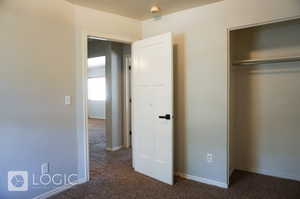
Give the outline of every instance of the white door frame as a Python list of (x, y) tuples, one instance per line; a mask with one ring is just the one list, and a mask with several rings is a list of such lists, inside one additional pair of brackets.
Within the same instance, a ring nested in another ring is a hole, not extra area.
[[(88, 67), (87, 65), (88, 37), (93, 37), (102, 38), (105, 40), (116, 42), (119, 42), (127, 44), (132, 44), (135, 40), (131, 38), (128, 38), (117, 35), (112, 34), (108, 34), (98, 33), (85, 31), (81, 33), (80, 47), (81, 65), (81, 76), (82, 80), (81, 84), (82, 88), (82, 98), (81, 98), (83, 106), (81, 110), (80, 110), (81, 114), (83, 115), (83, 132), (79, 132), (83, 134), (83, 141), (82, 139), (83, 145), (82, 144), (83, 148), (84, 149), (80, 148), (79, 151), (84, 151), (84, 158), (83, 156), (84, 164), (85, 168), (83, 168), (85, 172), (85, 181), (89, 181), (90, 177), (89, 173), (90, 169), (89, 158), (89, 149), (88, 128), (88, 96), (87, 85), (88, 77), (87, 73)], [(123, 131), (125, 130), (122, 131), (130, 133), (129, 132), (129, 130)], [(82, 113), (81, 111), (82, 109), (83, 111)], [(81, 146), (80, 143), (79, 146)]]
[(130, 68), (132, 64), (131, 63), (131, 56), (129, 55), (124, 55), (123, 60), (123, 84), (124, 82), (123, 89), (123, 114), (123, 135), (124, 135), (123, 139), (124, 147), (129, 148), (131, 147), (131, 139), (130, 139), (132, 136), (130, 132), (131, 132), (131, 81)]

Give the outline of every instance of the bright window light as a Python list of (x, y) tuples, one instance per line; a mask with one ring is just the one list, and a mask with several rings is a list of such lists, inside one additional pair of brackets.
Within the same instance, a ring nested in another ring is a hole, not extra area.
[(100, 56), (102, 57), (98, 57), (90, 58), (88, 60), (88, 66), (89, 68), (98, 67), (104, 67), (106, 62), (106, 57), (104, 56)]
[(105, 101), (106, 99), (106, 85), (105, 78), (89, 78), (88, 81), (88, 99), (92, 101)]

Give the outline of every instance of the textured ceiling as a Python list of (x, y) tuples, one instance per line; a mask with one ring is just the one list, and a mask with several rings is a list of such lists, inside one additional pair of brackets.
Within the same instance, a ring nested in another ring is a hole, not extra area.
[(196, 7), (207, 4), (215, 2), (221, 0), (66, 0), (74, 4), (99, 10), (114, 13), (119, 15), (137, 19), (141, 20), (148, 19), (154, 16), (150, 13), (150, 9), (153, 5), (157, 5), (162, 9), (161, 15), (163, 15), (194, 7)]

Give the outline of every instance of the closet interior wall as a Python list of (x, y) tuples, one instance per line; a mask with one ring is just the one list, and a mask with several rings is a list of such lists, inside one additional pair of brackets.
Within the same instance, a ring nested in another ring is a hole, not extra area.
[(292, 179), (300, 181), (300, 119), (300, 61), (244, 65), (232, 64), (238, 61), (245, 60), (290, 57), (300, 57), (300, 19), (248, 28), (230, 31), (230, 56), (231, 60), (230, 79), (230, 169), (231, 173), (235, 169), (270, 175), (279, 177)]

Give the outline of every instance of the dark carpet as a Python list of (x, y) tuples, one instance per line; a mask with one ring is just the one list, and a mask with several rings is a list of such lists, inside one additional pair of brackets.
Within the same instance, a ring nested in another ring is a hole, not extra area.
[(71, 189), (53, 197), (50, 199), (300, 199), (300, 182), (282, 179), (240, 171), (234, 172), (232, 176), (232, 186), (227, 190), (188, 180), (177, 178), (174, 186), (169, 186), (135, 172), (131, 166), (131, 151), (127, 149), (123, 149), (116, 152), (109, 152), (105, 151), (105, 146), (104, 121), (92, 120), (89, 123), (90, 150), (91, 172), (91, 178), (90, 182), (76, 186)]

